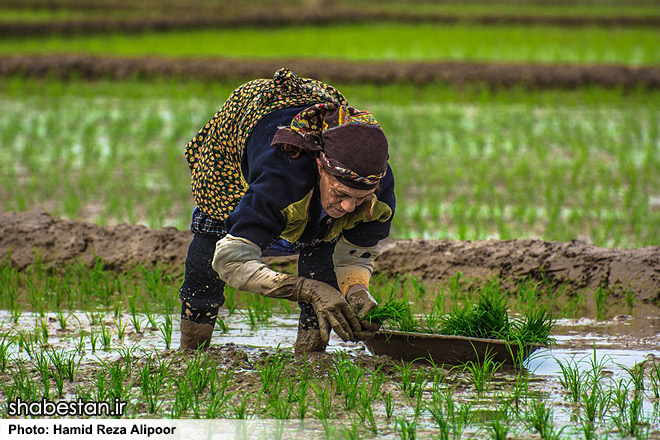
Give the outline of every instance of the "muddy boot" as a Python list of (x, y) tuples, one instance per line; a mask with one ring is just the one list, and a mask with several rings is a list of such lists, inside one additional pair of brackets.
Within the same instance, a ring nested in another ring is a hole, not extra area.
[(314, 353), (324, 353), (326, 348), (326, 344), (321, 337), (320, 330), (317, 328), (304, 329), (299, 326), (294, 347), (295, 355), (300, 356), (304, 355), (308, 356)]
[(209, 324), (202, 324), (186, 319), (181, 319), (181, 332), (180, 349), (187, 349), (196, 350), (199, 348), (205, 349), (209, 347), (211, 342), (213, 329), (213, 325)]

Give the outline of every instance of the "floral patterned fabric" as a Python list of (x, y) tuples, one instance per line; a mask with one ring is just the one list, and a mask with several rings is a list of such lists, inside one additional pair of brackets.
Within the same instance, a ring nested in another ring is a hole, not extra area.
[(201, 211), (212, 218), (223, 221), (236, 207), (248, 187), (241, 172), (241, 160), (248, 137), (259, 121), (270, 112), (283, 108), (328, 103), (336, 105), (348, 105), (347, 101), (341, 93), (333, 87), (316, 80), (299, 77), (285, 67), (275, 73), (273, 79), (258, 79), (242, 85), (234, 91), (220, 109), (186, 146), (185, 153), (192, 175), (191, 180), (192, 191), (196, 204)]

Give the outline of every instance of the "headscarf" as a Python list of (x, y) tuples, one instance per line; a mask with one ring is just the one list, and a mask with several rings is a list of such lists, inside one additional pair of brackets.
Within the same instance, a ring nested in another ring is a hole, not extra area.
[(358, 110), (350, 106), (331, 103), (320, 103), (306, 109), (294, 117), (289, 127), (281, 127), (276, 133), (271, 144), (272, 148), (285, 143), (293, 145), (320, 159), (324, 168), (346, 186), (357, 189), (373, 189), (385, 175), (387, 170), (388, 150), (387, 140), (379, 124), (370, 112)]

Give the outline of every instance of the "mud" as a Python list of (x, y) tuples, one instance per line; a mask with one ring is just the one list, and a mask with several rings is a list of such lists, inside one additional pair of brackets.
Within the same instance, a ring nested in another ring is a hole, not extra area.
[[(660, 298), (660, 247), (647, 247), (635, 249), (611, 249), (601, 248), (582, 241), (552, 242), (533, 240), (446, 241), (417, 239), (407, 240), (388, 239), (384, 244), (383, 251), (376, 261), (376, 272), (388, 277), (411, 275), (429, 285), (447, 283), (459, 273), (466, 282), (476, 284), (498, 277), (505, 287), (525, 279), (565, 286), (573, 290), (608, 288), (618, 295), (630, 288), (637, 299), (646, 302), (657, 302)], [(124, 224), (104, 227), (89, 223), (60, 219), (43, 212), (0, 213), (0, 259), (9, 259), (14, 267), (25, 268), (35, 262), (35, 248), (40, 254), (46, 267), (76, 261), (92, 265), (97, 257), (102, 260), (106, 268), (121, 271), (138, 264), (147, 265), (157, 264), (183, 266), (192, 233), (173, 228), (151, 229), (144, 226)], [(278, 262), (277, 257), (270, 257), (272, 261)], [(282, 260), (288, 264), (291, 258)]]
[(594, 290), (599, 287), (608, 288), (619, 294), (629, 288), (634, 292), (636, 298), (643, 301), (657, 301), (660, 297), (660, 247), (647, 247), (635, 249), (611, 249), (601, 248), (582, 241), (560, 242), (551, 242), (536, 240), (493, 240), (469, 242), (414, 239), (402, 241), (389, 241), (377, 262), (379, 272), (387, 276), (405, 275), (409, 274), (430, 284), (444, 282), (460, 273), (464, 278), (478, 280), (500, 278), (504, 288), (512, 287), (525, 278), (556, 285), (562, 284), (573, 290)]
[(483, 84), (496, 88), (520, 85), (537, 88), (577, 88), (591, 85), (628, 88), (638, 87), (655, 88), (660, 87), (660, 66), (633, 67), (617, 65), (569, 65), (457, 62), (446, 61), (430, 62), (357, 62), (336, 60), (284, 59), (258, 60), (244, 60), (219, 58), (207, 59), (129, 58), (78, 55), (28, 55), (0, 56), (0, 76), (22, 75), (28, 77), (45, 77), (120, 80), (130, 78), (150, 79), (164, 77), (213, 81), (252, 78), (269, 78), (279, 68), (286, 66), (300, 75), (330, 82), (384, 84), (398, 82), (419, 85), (437, 82), (458, 86), (469, 84)]
[[(278, 8), (262, 8), (251, 13), (232, 16), (223, 11), (211, 11), (207, 6), (205, 14), (199, 14), (198, 9), (191, 15), (191, 9), (177, 11), (179, 15), (172, 15), (171, 10), (167, 15), (124, 20), (114, 18), (65, 20), (37, 22), (0, 22), (0, 36), (13, 37), (63, 35), (89, 35), (115, 32), (132, 33), (194, 29), (250, 27), (280, 27), (300, 25), (312, 25), (316, 26), (394, 21), (400, 23), (430, 23), (450, 25), (457, 24), (473, 24), (485, 26), (498, 25), (578, 27), (590, 26), (609, 27), (660, 27), (660, 17), (608, 16), (557, 16), (493, 15), (422, 14), (412, 12), (398, 13), (337, 8), (312, 9), (308, 8), (283, 10)], [(135, 15), (145, 15), (144, 11)]]
[(84, 264), (93, 264), (97, 256), (103, 261), (106, 268), (121, 271), (139, 264), (150, 265), (159, 263), (169, 265), (183, 265), (192, 235), (188, 232), (182, 232), (170, 227), (157, 230), (151, 230), (144, 226), (122, 224), (110, 227), (103, 227), (92, 224), (58, 219), (42, 212), (16, 214), (12, 213), (0, 213), (0, 258), (5, 259), (9, 257), (15, 267), (24, 268), (34, 263), (35, 257), (35, 249), (42, 253), (44, 262), (48, 267), (67, 262), (79, 261)]

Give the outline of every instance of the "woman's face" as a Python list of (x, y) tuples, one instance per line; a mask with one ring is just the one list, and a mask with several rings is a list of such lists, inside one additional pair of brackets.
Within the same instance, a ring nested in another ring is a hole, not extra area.
[(321, 205), (328, 215), (333, 218), (339, 218), (353, 211), (371, 195), (375, 192), (375, 189), (363, 190), (355, 189), (342, 184), (323, 168), (322, 162), (318, 158), (316, 159), (320, 177), (319, 184)]

